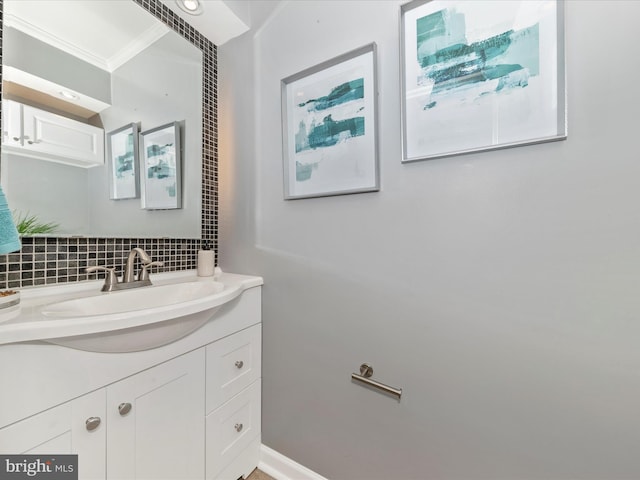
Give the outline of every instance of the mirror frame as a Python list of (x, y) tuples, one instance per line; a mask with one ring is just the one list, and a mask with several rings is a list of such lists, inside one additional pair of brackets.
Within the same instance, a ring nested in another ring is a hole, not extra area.
[[(13, 288), (35, 285), (42, 285), (96, 279), (96, 274), (88, 275), (83, 270), (89, 265), (111, 263), (120, 268), (127, 253), (134, 246), (145, 248), (154, 258), (166, 262), (161, 271), (196, 269), (197, 251), (203, 243), (208, 243), (215, 250), (217, 266), (218, 230), (218, 157), (217, 128), (217, 47), (182, 18), (158, 0), (131, 0), (202, 51), (203, 60), (202, 95), (202, 178), (201, 233), (200, 239), (160, 239), (77, 237), (33, 237), (23, 238), (23, 247), (20, 252), (0, 256), (0, 288)], [(0, 46), (2, 41), (4, 4), (0, 1)], [(0, 47), (0, 98), (2, 93), (2, 52)], [(49, 262), (49, 251), (54, 252), (56, 261)]]

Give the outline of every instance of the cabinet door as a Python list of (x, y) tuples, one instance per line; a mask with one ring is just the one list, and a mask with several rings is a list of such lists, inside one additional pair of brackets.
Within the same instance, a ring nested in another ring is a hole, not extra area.
[(204, 478), (204, 349), (199, 349), (140, 373), (107, 387), (107, 415), (109, 430), (107, 441), (107, 478), (112, 479), (162, 480), (166, 479), (187, 480)]
[(104, 163), (104, 133), (102, 129), (67, 118), (25, 105), (23, 105), (23, 131), (24, 137), (23, 146), (30, 151), (52, 156), (51, 160), (81, 166), (92, 166)]
[(21, 104), (10, 100), (2, 100), (2, 114), (3, 134), (2, 143), (6, 146), (20, 146), (22, 143), (22, 131)]
[(0, 452), (8, 454), (78, 454), (79, 478), (91, 480), (105, 479), (105, 466), (106, 426), (104, 421), (105, 413), (105, 391), (101, 389), (6, 427), (0, 430)]

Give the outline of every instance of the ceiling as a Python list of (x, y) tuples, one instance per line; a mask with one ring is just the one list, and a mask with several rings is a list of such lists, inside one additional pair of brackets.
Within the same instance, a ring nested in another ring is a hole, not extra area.
[[(26, 34), (108, 72), (112, 72), (152, 44), (169, 31), (168, 27), (131, 0), (4, 0), (4, 25), (15, 28)], [(174, 0), (160, 0), (218, 46), (248, 30), (250, 9), (248, 0), (203, 0), (203, 13), (196, 17), (181, 11)], [(105, 103), (76, 92), (77, 98), (72, 102), (60, 101), (59, 93), (64, 87), (6, 65), (4, 75), (6, 92), (32, 99), (37, 95), (40, 103), (85, 118), (107, 107)], [(79, 111), (71, 111), (72, 107), (84, 109)], [(40, 92), (46, 95), (40, 98)]]
[(96, 66), (110, 72), (130, 59), (168, 32), (168, 28), (141, 8), (131, 8), (134, 4), (128, 0), (4, 0), (4, 21), (5, 25), (14, 27), (40, 40)]
[(229, 40), (249, 30), (249, 1), (227, 0), (200, 0), (203, 10), (202, 15), (191, 15), (185, 12), (178, 7), (175, 0), (159, 0), (187, 22), (216, 45), (220, 46)]
[[(129, 0), (4, 0), (4, 23), (62, 50), (98, 67), (111, 72), (139, 53), (167, 32), (169, 28)], [(221, 0), (203, 0), (203, 13), (196, 17), (181, 11), (174, 0), (159, 0), (218, 46), (248, 30), (248, 5), (244, 2), (228, 0), (229, 4)], [(238, 13), (244, 17), (245, 22), (239, 18)]]

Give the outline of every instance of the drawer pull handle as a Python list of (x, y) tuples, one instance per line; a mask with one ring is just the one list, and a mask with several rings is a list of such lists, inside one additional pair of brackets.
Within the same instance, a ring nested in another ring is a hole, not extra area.
[(87, 431), (92, 431), (94, 430), (100, 425), (101, 421), (100, 417), (89, 417), (86, 421), (85, 423)]
[(235, 362), (235, 366), (239, 369), (243, 368), (244, 364), (245, 363), (241, 360)]
[(234, 425), (235, 430), (239, 433), (240, 432), (241, 432), (243, 428), (243, 424), (242, 423), (238, 423)]
[(118, 406), (118, 410), (121, 416), (124, 416), (130, 412), (132, 407), (131, 403), (125, 402), (127, 403), (122, 403)]

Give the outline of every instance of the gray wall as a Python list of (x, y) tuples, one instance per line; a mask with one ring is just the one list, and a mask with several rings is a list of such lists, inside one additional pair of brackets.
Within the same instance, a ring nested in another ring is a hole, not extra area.
[[(221, 267), (225, 270), (264, 275), (263, 443), (331, 479), (639, 479), (640, 406), (640, 294), (640, 165), (637, 152), (639, 90), (635, 85), (640, 69), (634, 46), (639, 40), (640, 1), (568, 1), (566, 7), (566, 47), (570, 138), (566, 141), (401, 165), (398, 14), (401, 1), (285, 1), (253, 38), (247, 34), (220, 47), (221, 137)], [(279, 79), (373, 41), (378, 42), (382, 191), (376, 193), (283, 202)], [(351, 383), (350, 374), (364, 361), (372, 362), (377, 379), (405, 389), (401, 403)]]
[(89, 212), (87, 199), (89, 195), (88, 184), (88, 170), (86, 169), (7, 153), (3, 153), (1, 158), (2, 182), (5, 193), (10, 200), (10, 207), (17, 217), (36, 216), (39, 222), (59, 224), (55, 232), (63, 235), (72, 234), (86, 234), (89, 223)]
[(111, 91), (110, 76), (108, 72), (47, 44), (11, 27), (6, 27), (3, 31), (4, 50), (2, 60), (4, 66), (11, 66), (28, 73), (66, 87), (106, 103), (111, 103)]

